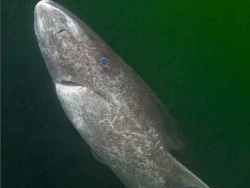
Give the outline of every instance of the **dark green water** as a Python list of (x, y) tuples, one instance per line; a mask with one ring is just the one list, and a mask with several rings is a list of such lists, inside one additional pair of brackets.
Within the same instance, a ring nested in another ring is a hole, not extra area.
[[(166, 0), (162, 1), (148, 0), (115, 0), (63, 0), (59, 2), (83, 20), (105, 40), (148, 84), (159, 96), (167, 106), (181, 127), (186, 137), (189, 141), (192, 152), (193, 163), (190, 167), (193, 172), (212, 188), (223, 188), (250, 187), (249, 137), (250, 133), (250, 96), (249, 13), (250, 1), (220, 1), (216, 0), (204, 1), (186, 1)], [(118, 188), (123, 186), (113, 173), (105, 166), (96, 161), (92, 156), (88, 147), (71, 125), (64, 113), (56, 97), (53, 85), (39, 50), (33, 30), (33, 12), (36, 0), (2, 0), (2, 27), (1, 31), (2, 47), (2, 148), (2, 187), (7, 188), (56, 187)]]

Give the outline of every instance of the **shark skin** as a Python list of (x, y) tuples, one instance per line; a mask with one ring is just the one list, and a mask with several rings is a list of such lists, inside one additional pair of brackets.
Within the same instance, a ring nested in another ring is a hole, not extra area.
[(35, 7), (34, 16), (34, 28), (38, 43), (43, 57), (54, 84), (58, 98), (67, 116), (75, 128), (91, 148), (95, 157), (110, 168), (128, 188), (209, 188), (204, 183), (185, 167), (173, 156), (173, 152), (182, 150), (183, 146), (180, 133), (175, 122), (163, 104), (142, 79), (93, 31), (82, 21), (69, 11), (60, 5), (52, 1), (39, 1)]

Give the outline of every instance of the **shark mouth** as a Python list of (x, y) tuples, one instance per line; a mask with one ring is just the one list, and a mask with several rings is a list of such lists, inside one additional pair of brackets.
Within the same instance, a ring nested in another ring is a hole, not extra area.
[(58, 83), (56, 83), (56, 86), (61, 88), (62, 89), (68, 90), (71, 91), (75, 91), (81, 89), (85, 88), (84, 87), (84, 86), (78, 83), (70, 81), (62, 81)]
[(91, 87), (87, 87), (81, 84), (71, 81), (62, 81), (58, 83), (56, 83), (56, 87), (60, 88), (61, 89), (73, 92), (77, 92), (77, 91), (82, 89), (86, 91), (87, 90), (93, 94), (99, 96), (97, 97), (101, 97), (104, 100), (108, 102), (114, 106), (117, 107), (121, 105), (118, 105), (112, 97), (98, 90)]

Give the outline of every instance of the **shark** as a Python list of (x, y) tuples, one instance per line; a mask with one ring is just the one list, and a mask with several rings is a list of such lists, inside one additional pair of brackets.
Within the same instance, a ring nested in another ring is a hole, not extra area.
[(113, 171), (126, 187), (131, 188), (208, 188), (208, 186), (204, 183), (174, 157), (173, 153), (181, 151), (183, 147), (182, 134), (174, 120), (163, 103), (135, 71), (115, 52), (88, 26), (76, 16), (68, 10), (54, 1), (46, 0), (42, 0), (36, 4), (34, 12), (34, 29), (40, 50), (49, 72), (52, 78), (59, 101), (71, 123), (90, 147), (95, 158), (102, 163), (106, 165)]

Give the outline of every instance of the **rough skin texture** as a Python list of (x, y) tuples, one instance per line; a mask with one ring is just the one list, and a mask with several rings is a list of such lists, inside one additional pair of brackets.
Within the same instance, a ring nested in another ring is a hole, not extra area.
[[(51, 1), (40, 1), (35, 8), (35, 31), (41, 51), (56, 88), (57, 95), (68, 117), (74, 126), (96, 154), (110, 167), (127, 187), (150, 188), (157, 188), (166, 187), (170, 188), (189, 187), (198, 187), (203, 188), (208, 187), (170, 155), (172, 150), (180, 150), (183, 145), (180, 139), (179, 132), (174, 121), (170, 116), (164, 106), (139, 76), (109, 47), (90, 28), (71, 13), (61, 6)], [(108, 67), (104, 67), (100, 65), (99, 61), (101, 57), (106, 57), (108, 61)]]

